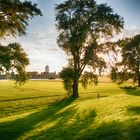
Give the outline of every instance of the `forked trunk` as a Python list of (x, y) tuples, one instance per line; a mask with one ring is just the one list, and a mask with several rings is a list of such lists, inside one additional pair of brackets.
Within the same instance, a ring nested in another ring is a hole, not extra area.
[(78, 91), (78, 87), (79, 83), (78, 80), (75, 80), (73, 86), (73, 95), (71, 95), (75, 98), (78, 98), (79, 96)]

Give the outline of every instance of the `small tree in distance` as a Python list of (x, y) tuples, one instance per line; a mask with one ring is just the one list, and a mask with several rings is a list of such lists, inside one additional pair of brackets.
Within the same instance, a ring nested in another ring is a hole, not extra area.
[[(96, 74), (97, 68), (99, 72), (100, 71), (104, 68), (106, 67), (104, 59), (99, 55), (103, 50), (103, 48), (100, 44), (100, 39), (104, 37), (105, 36), (112, 36), (114, 32), (119, 32), (122, 27), (123, 29), (123, 19), (117, 14), (115, 14), (111, 8), (105, 4), (98, 4), (93, 0), (68, 0), (56, 6), (56, 15), (57, 27), (59, 34), (58, 39), (58, 43), (59, 47), (63, 49), (66, 53), (70, 59), (68, 67), (63, 69), (61, 73), (63, 81), (66, 82), (71, 83), (72, 95), (73, 97), (77, 97), (79, 96), (78, 89), (79, 81), (80, 83), (81, 81), (86, 88), (86, 85), (92, 82), (97, 83), (97, 76)], [(90, 72), (83, 72), (87, 65), (91, 70)], [(68, 73), (71, 73), (69, 78)]]

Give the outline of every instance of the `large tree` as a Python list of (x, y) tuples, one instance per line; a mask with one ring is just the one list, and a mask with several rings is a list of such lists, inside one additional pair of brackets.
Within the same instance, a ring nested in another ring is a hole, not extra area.
[[(42, 15), (40, 9), (37, 8), (37, 4), (33, 4), (33, 3), (29, 1), (11, 0), (0, 0), (0, 38), (6, 37), (9, 36), (13, 36), (13, 37), (25, 35), (26, 33), (26, 28), (28, 25), (29, 19), (35, 16)], [(18, 83), (25, 82), (28, 77), (28, 75), (25, 70), (25, 65), (26, 67), (29, 63), (29, 60), (27, 56), (21, 47), (21, 45), (17, 43), (13, 43), (6, 46), (2, 45), (0, 45), (0, 72), (5, 72), (13, 70), (16, 71), (17, 75), (15, 76), (14, 77)]]
[(116, 66), (112, 68), (111, 77), (113, 81), (119, 83), (117, 84), (121, 84), (125, 81), (130, 80), (128, 79), (133, 79), (134, 84), (135, 83), (137, 82), (139, 87), (140, 87), (140, 35), (137, 35), (131, 38), (127, 38), (120, 40), (119, 40), (117, 44), (121, 47), (121, 54), (122, 58), (121, 62), (117, 63), (116, 62)]
[[(58, 44), (66, 53), (69, 57), (69, 62), (70, 64), (68, 68), (64, 68), (64, 71), (62, 71), (62, 78), (67, 80), (66, 81), (73, 83), (72, 84), (72, 95), (75, 97), (79, 97), (78, 90), (79, 81), (82, 74), (82, 80), (84, 84), (91, 80), (97, 81), (97, 76), (93, 73), (96, 72), (98, 68), (100, 70), (105, 67), (105, 63), (103, 59), (99, 54), (102, 50), (102, 46), (99, 45), (100, 39), (104, 37), (105, 36), (110, 36), (114, 34), (112, 33), (119, 32), (122, 27), (123, 29), (123, 20), (119, 15), (114, 13), (111, 7), (110, 7), (105, 4), (97, 4), (95, 0), (67, 0), (62, 3), (56, 6), (56, 14), (57, 28), (59, 32), (58, 40)], [(86, 66), (89, 66), (94, 71), (89, 72), (85, 72), (85, 77), (83, 72)], [(71, 76), (69, 77), (67, 76), (67, 71), (69, 72), (70, 68), (71, 70)], [(66, 73), (66, 74), (63, 75), (63, 73)], [(70, 78), (70, 80), (66, 79)]]

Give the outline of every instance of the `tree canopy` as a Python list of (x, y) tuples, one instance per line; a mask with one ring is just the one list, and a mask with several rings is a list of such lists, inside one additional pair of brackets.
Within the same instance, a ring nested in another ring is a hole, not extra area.
[(29, 1), (25, 1), (23, 2), (19, 0), (0, 0), (0, 37), (2, 37), (7, 35), (11, 35), (15, 36), (18, 35), (25, 35), (26, 33), (26, 28), (28, 25), (28, 23), (29, 19), (35, 16), (42, 15), (40, 9), (37, 8), (37, 4), (31, 4), (33, 3)]
[(117, 84), (121, 84), (125, 81), (130, 80), (128, 79), (133, 79), (134, 84), (135, 83), (138, 82), (138, 86), (140, 86), (140, 35), (137, 35), (131, 38), (126, 38), (122, 40), (118, 43), (121, 48), (122, 48), (121, 52), (122, 58), (121, 62), (117, 63), (116, 62), (116, 66), (112, 69), (111, 77), (113, 81), (119, 83)]
[[(17, 36), (21, 36), (26, 34), (26, 28), (28, 25), (29, 19), (39, 15), (41, 16), (42, 14), (40, 10), (40, 9), (37, 8), (37, 4), (32, 4), (32, 2), (30, 1), (10, 0), (0, 0), (0, 38), (6, 37), (8, 36), (12, 36), (16, 37)], [(21, 47), (22, 46), (18, 43), (13, 43), (6, 46), (0, 44), (0, 72), (5, 72), (12, 71), (16, 72), (16, 76), (15, 74), (13, 78), (16, 79), (17, 83), (23, 83), (27, 80), (29, 76), (25, 69), (25, 67), (29, 64), (29, 60), (26, 54)]]
[[(92, 80), (96, 82), (97, 82), (97, 78), (96, 74), (97, 68), (100, 72), (102, 70), (101, 69), (105, 68), (105, 62), (103, 58), (98, 54), (103, 51), (102, 47), (100, 44), (100, 39), (104, 37), (105, 36), (112, 36), (114, 32), (119, 32), (123, 26), (123, 19), (117, 14), (113, 12), (113, 9), (105, 4), (97, 4), (96, 1), (92, 0), (68, 0), (56, 6), (56, 14), (57, 28), (59, 32), (58, 41), (58, 45), (65, 51), (68, 56), (70, 61), (69, 62), (68, 69), (70, 68), (71, 69), (73, 73), (71, 78), (72, 82), (71, 86), (73, 94), (74, 97), (78, 97), (78, 86), (81, 75), (84, 75), (83, 70), (84, 72), (85, 67), (87, 66), (93, 70), (90, 72), (85, 72), (86, 75), (90, 75), (90, 76), (83, 76), (85, 79), (85, 77), (89, 77), (89, 80), (80, 80), (89, 83), (91, 79)], [(67, 73), (65, 67), (64, 72), (65, 73)], [(62, 71), (63, 78), (64, 80), (63, 69)], [(90, 78), (92, 76), (94, 78)]]
[(0, 71), (5, 72), (11, 72), (15, 73), (12, 78), (16, 79), (17, 83), (21, 84), (22, 83), (23, 83), (28, 79), (29, 75), (30, 74), (26, 73), (25, 68), (29, 63), (29, 60), (26, 54), (19, 43), (12, 43), (7, 46), (0, 46)]

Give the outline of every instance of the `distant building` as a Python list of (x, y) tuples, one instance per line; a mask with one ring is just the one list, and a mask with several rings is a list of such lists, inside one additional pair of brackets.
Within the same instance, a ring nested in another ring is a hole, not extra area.
[(39, 75), (37, 71), (32, 71), (34, 72), (29, 72), (31, 76), (31, 79), (38, 79), (39, 77)]
[(48, 79), (55, 79), (56, 77), (56, 72), (50, 72), (48, 75)]
[(49, 73), (49, 68), (48, 64), (45, 68), (45, 72), (48, 73)]
[(49, 72), (49, 66), (47, 66), (49, 65), (45, 66), (45, 72), (38, 73), (37, 71), (29, 72), (31, 75), (31, 79), (54, 79), (59, 78), (59, 74), (56, 74), (56, 72)]

